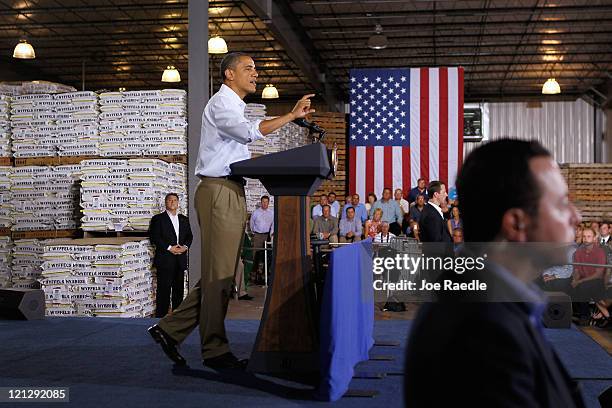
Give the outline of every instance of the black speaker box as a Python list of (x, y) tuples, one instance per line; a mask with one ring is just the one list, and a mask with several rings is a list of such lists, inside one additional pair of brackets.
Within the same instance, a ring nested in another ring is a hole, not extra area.
[(543, 323), (546, 328), (571, 328), (572, 308), (571, 297), (562, 292), (545, 292), (548, 300), (548, 304), (543, 315)]
[(0, 318), (4, 319), (19, 320), (34, 320), (43, 319), (45, 314), (45, 303), (44, 292), (39, 289), (0, 289)]

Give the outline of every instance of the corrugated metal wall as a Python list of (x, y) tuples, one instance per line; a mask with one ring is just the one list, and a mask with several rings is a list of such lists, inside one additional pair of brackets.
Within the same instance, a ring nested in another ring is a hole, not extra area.
[[(528, 107), (527, 103), (488, 103), (489, 119), (489, 126), (488, 141), (509, 137), (527, 140), (537, 140), (553, 153), (554, 158), (560, 163), (594, 163), (594, 107), (580, 98), (572, 102), (542, 102), (539, 107)], [(465, 156), (483, 142), (479, 143), (464, 143), (464, 149)], [(598, 114), (603, 115), (602, 111), (598, 109)]]

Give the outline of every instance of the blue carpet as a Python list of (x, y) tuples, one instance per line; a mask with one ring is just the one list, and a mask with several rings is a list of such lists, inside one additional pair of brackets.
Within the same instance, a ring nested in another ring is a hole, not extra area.
[[(69, 386), (71, 403), (60, 406), (89, 407), (118, 406), (123, 407), (232, 407), (240, 405), (265, 408), (318, 406), (330, 404), (311, 400), (312, 390), (304, 385), (265, 376), (245, 374), (222, 375), (203, 367), (200, 362), (199, 341), (197, 330), (187, 339), (181, 350), (191, 365), (189, 369), (175, 370), (146, 332), (146, 328), (155, 323), (155, 319), (106, 319), (51, 318), (41, 321), (0, 321), (0, 386)], [(577, 330), (547, 330), (546, 335), (557, 350), (573, 377), (584, 379), (583, 388), (590, 407), (599, 407), (595, 397), (604, 389), (612, 384), (612, 358), (589, 338)], [(394, 361), (370, 361), (360, 364), (355, 371), (359, 373), (382, 373), (399, 374), (403, 371), (403, 352), (411, 321), (376, 321), (375, 339), (401, 341), (400, 347), (375, 347), (370, 354), (394, 356)], [(377, 406), (402, 407), (402, 375), (388, 375), (382, 379), (353, 379), (351, 389), (379, 390), (379, 395), (374, 398), (344, 398), (333, 406), (356, 408)], [(240, 359), (249, 357), (259, 321), (233, 320), (226, 322), (233, 351)], [(44, 407), (44, 403), (19, 404), (19, 406)]]

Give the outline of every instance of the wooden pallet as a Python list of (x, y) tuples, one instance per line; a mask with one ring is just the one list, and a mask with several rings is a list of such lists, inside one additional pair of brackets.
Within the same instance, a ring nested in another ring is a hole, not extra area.
[(148, 231), (112, 231), (83, 231), (83, 237), (86, 238), (125, 238), (138, 237), (147, 238), (149, 235)]
[(11, 229), (9, 228), (0, 228), (0, 236), (11, 236)]
[(60, 165), (60, 157), (44, 157), (22, 158), (14, 158), (14, 164), (16, 167), (31, 166), (55, 166)]
[[(346, 115), (342, 113), (328, 112), (317, 112), (314, 114), (310, 115), (310, 120), (314, 121), (321, 127), (328, 130), (323, 142), (330, 150), (335, 144), (337, 148), (337, 171), (335, 177), (331, 180), (324, 181), (315, 194), (315, 197), (332, 192), (336, 193), (338, 201), (343, 203), (345, 194), (347, 190), (347, 176), (346, 172), (347, 166), (347, 159), (346, 142), (347, 138), (346, 129)], [(318, 202), (317, 198), (313, 199)]]
[(12, 231), (11, 235), (13, 239), (41, 239), (64, 238), (75, 238), (80, 236), (81, 232), (77, 229), (70, 230), (53, 230), (31, 231)]
[(0, 157), (0, 166), (4, 166), (8, 167), (12, 166), (12, 158), (10, 157)]
[(593, 221), (612, 220), (612, 164), (606, 164), (596, 163), (590, 164), (579, 163), (575, 164), (560, 164), (561, 172), (567, 181), (570, 198), (576, 207), (580, 212), (584, 221), (588, 222)]
[[(32, 166), (46, 166), (69, 165), (79, 164), (82, 160), (99, 159), (158, 159), (170, 163), (174, 163), (187, 164), (187, 155), (177, 155), (173, 156), (136, 156), (114, 157), (88, 156), (69, 156), (49, 157), (27, 158), (14, 158), (15, 167)], [(8, 166), (10, 166), (10, 157)]]

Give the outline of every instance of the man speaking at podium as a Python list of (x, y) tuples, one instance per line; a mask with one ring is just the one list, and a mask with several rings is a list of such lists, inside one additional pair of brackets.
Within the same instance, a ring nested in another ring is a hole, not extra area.
[(149, 329), (151, 336), (159, 343), (168, 357), (177, 364), (185, 366), (186, 362), (179, 352), (178, 345), (199, 325), (201, 341), (201, 351), (204, 365), (214, 369), (244, 369), (247, 362), (238, 360), (230, 350), (224, 324), (233, 281), (243, 237), (247, 214), (244, 187), (244, 179), (230, 175), (230, 164), (250, 158), (247, 144), (262, 138), (286, 124), (314, 112), (310, 99), (314, 94), (306, 95), (298, 101), (291, 112), (273, 119), (249, 121), (244, 115), (245, 105), (243, 98), (256, 92), (257, 73), (254, 60), (245, 53), (235, 52), (226, 55), (221, 63), (221, 76), (223, 83), (219, 91), (211, 97), (204, 110), (202, 121), (201, 138), (195, 173), (201, 179), (195, 193), (195, 205), (201, 230), (202, 262), (201, 279), (178, 308)]

